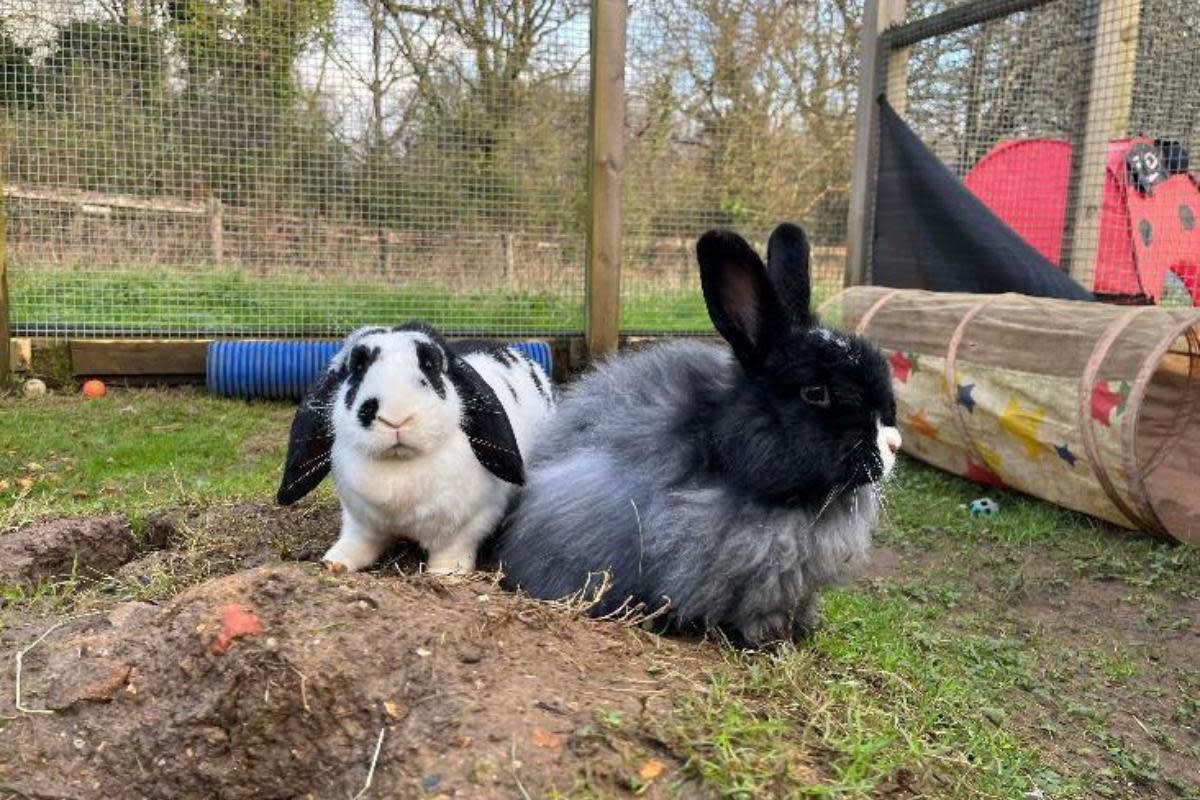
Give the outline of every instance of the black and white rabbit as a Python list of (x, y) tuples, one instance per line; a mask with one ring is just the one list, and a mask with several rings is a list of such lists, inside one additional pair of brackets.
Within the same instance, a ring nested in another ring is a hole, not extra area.
[(331, 469), (343, 510), (340, 536), (323, 558), (332, 571), (358, 570), (370, 565), (399, 537), (414, 540), (428, 552), (428, 571), (435, 574), (473, 571), (479, 544), (496, 530), (524, 477), (522, 453), (528, 451), (535, 431), (554, 408), (551, 384), (541, 367), (518, 350), (488, 342), (447, 342), (434, 328), (421, 322), (393, 328), (366, 327), (351, 334), (302, 402), (293, 421), (284, 473), (276, 500), (283, 505), (294, 503), (316, 487)]
[(880, 506), (881, 482), (892, 470), (900, 444), (888, 366), (878, 351), (864, 339), (820, 327), (810, 308), (808, 246), (801, 228), (785, 223), (771, 235), (766, 266), (746, 241), (728, 230), (706, 232), (697, 245), (703, 292), (713, 324), (732, 349), (691, 341), (676, 341), (614, 358), (567, 390), (527, 459), (527, 478), (522, 497), (496, 547), (506, 586), (545, 600), (595, 594), (607, 575), (610, 586), (591, 610), (595, 616), (611, 613), (630, 601), (662, 613), (668, 629), (722, 631), (737, 643), (756, 645), (800, 637), (815, 623), (815, 592), (844, 578), (865, 561)]

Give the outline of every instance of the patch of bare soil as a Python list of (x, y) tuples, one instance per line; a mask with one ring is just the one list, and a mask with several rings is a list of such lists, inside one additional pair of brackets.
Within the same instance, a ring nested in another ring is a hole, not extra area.
[(1062, 651), (1059, 663), (1040, 665), (1041, 676), (1062, 686), (1074, 700), (1061, 724), (1065, 728), (1090, 728), (1100, 747), (1071, 748), (1064, 755), (1077, 763), (1080, 758), (1095, 764), (1098, 770), (1110, 769), (1101, 762), (1117, 757), (1132, 780), (1126, 788), (1141, 796), (1179, 797), (1184, 792), (1200, 793), (1200, 637), (1200, 600), (1143, 592), (1118, 581), (1070, 578), (1044, 558), (1031, 557), (1020, 565), (1028, 580), (1015, 611), (1041, 636), (1057, 642)]
[(70, 621), (52, 632), (22, 659), (21, 712), (10, 681), (0, 689), (1, 713), (14, 716), (0, 732), (0, 786), (23, 796), (64, 798), (128, 797), (217, 798), (354, 797), (370, 782), (370, 796), (533, 797), (584, 785), (601, 792), (645, 786), (649, 795), (698, 793), (680, 782), (680, 765), (635, 723), (664, 714), (684, 672), (700, 668), (697, 649), (504, 594), (487, 582), (412, 576), (327, 576), (314, 565), (263, 566), (196, 586), (159, 607), (139, 602)]
[[(878, 547), (868, 570), (868, 577), (910, 584), (918, 596), (942, 580), (964, 587), (947, 622), (961, 621), (963, 630), (1015, 642), (1031, 642), (1030, 680), (1016, 690), (1010, 719), (1025, 729), (1030, 739), (1068, 774), (1090, 776), (1092, 797), (1194, 798), (1200, 790), (1200, 600), (1170, 592), (1133, 585), (1122, 580), (1081, 574), (1071, 555), (1047, 545), (1012, 547), (980, 545), (965, 559), (956, 542), (941, 546)], [(977, 629), (981, 619), (987, 620), (987, 631)]]
[(43, 520), (0, 536), (0, 583), (35, 583), (39, 581), (68, 577), (72, 575), (94, 576), (107, 574), (133, 559), (138, 551), (138, 544), (128, 520), (118, 515), (95, 517), (74, 517)]

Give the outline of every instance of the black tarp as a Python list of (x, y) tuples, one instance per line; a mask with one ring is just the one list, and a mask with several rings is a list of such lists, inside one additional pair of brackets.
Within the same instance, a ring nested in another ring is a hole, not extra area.
[(1028, 295), (1077, 300), (1094, 300), (1092, 294), (1084, 290), (997, 217), (938, 159), (884, 99), (880, 98), (880, 121), (871, 282), (876, 285), (950, 292), (991, 293), (1014, 292)]

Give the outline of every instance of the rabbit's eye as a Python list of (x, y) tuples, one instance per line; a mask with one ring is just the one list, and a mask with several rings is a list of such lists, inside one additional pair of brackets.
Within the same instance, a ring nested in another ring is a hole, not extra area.
[(429, 381), (433, 382), (437, 381), (444, 368), (442, 353), (439, 348), (429, 343), (419, 342), (416, 347), (416, 351), (419, 369)]
[(828, 388), (824, 385), (804, 387), (800, 391), (801, 400), (811, 405), (822, 408), (830, 408), (831, 401)]

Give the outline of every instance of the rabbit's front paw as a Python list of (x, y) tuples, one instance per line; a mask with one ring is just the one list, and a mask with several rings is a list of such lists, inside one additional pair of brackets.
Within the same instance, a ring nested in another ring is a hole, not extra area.
[(379, 558), (387, 544), (381, 540), (342, 536), (329, 550), (322, 559), (328, 571), (332, 573), (355, 572), (370, 566)]
[(475, 570), (476, 557), (475, 548), (457, 548), (430, 552), (426, 570), (429, 574), (440, 575), (467, 574)]

